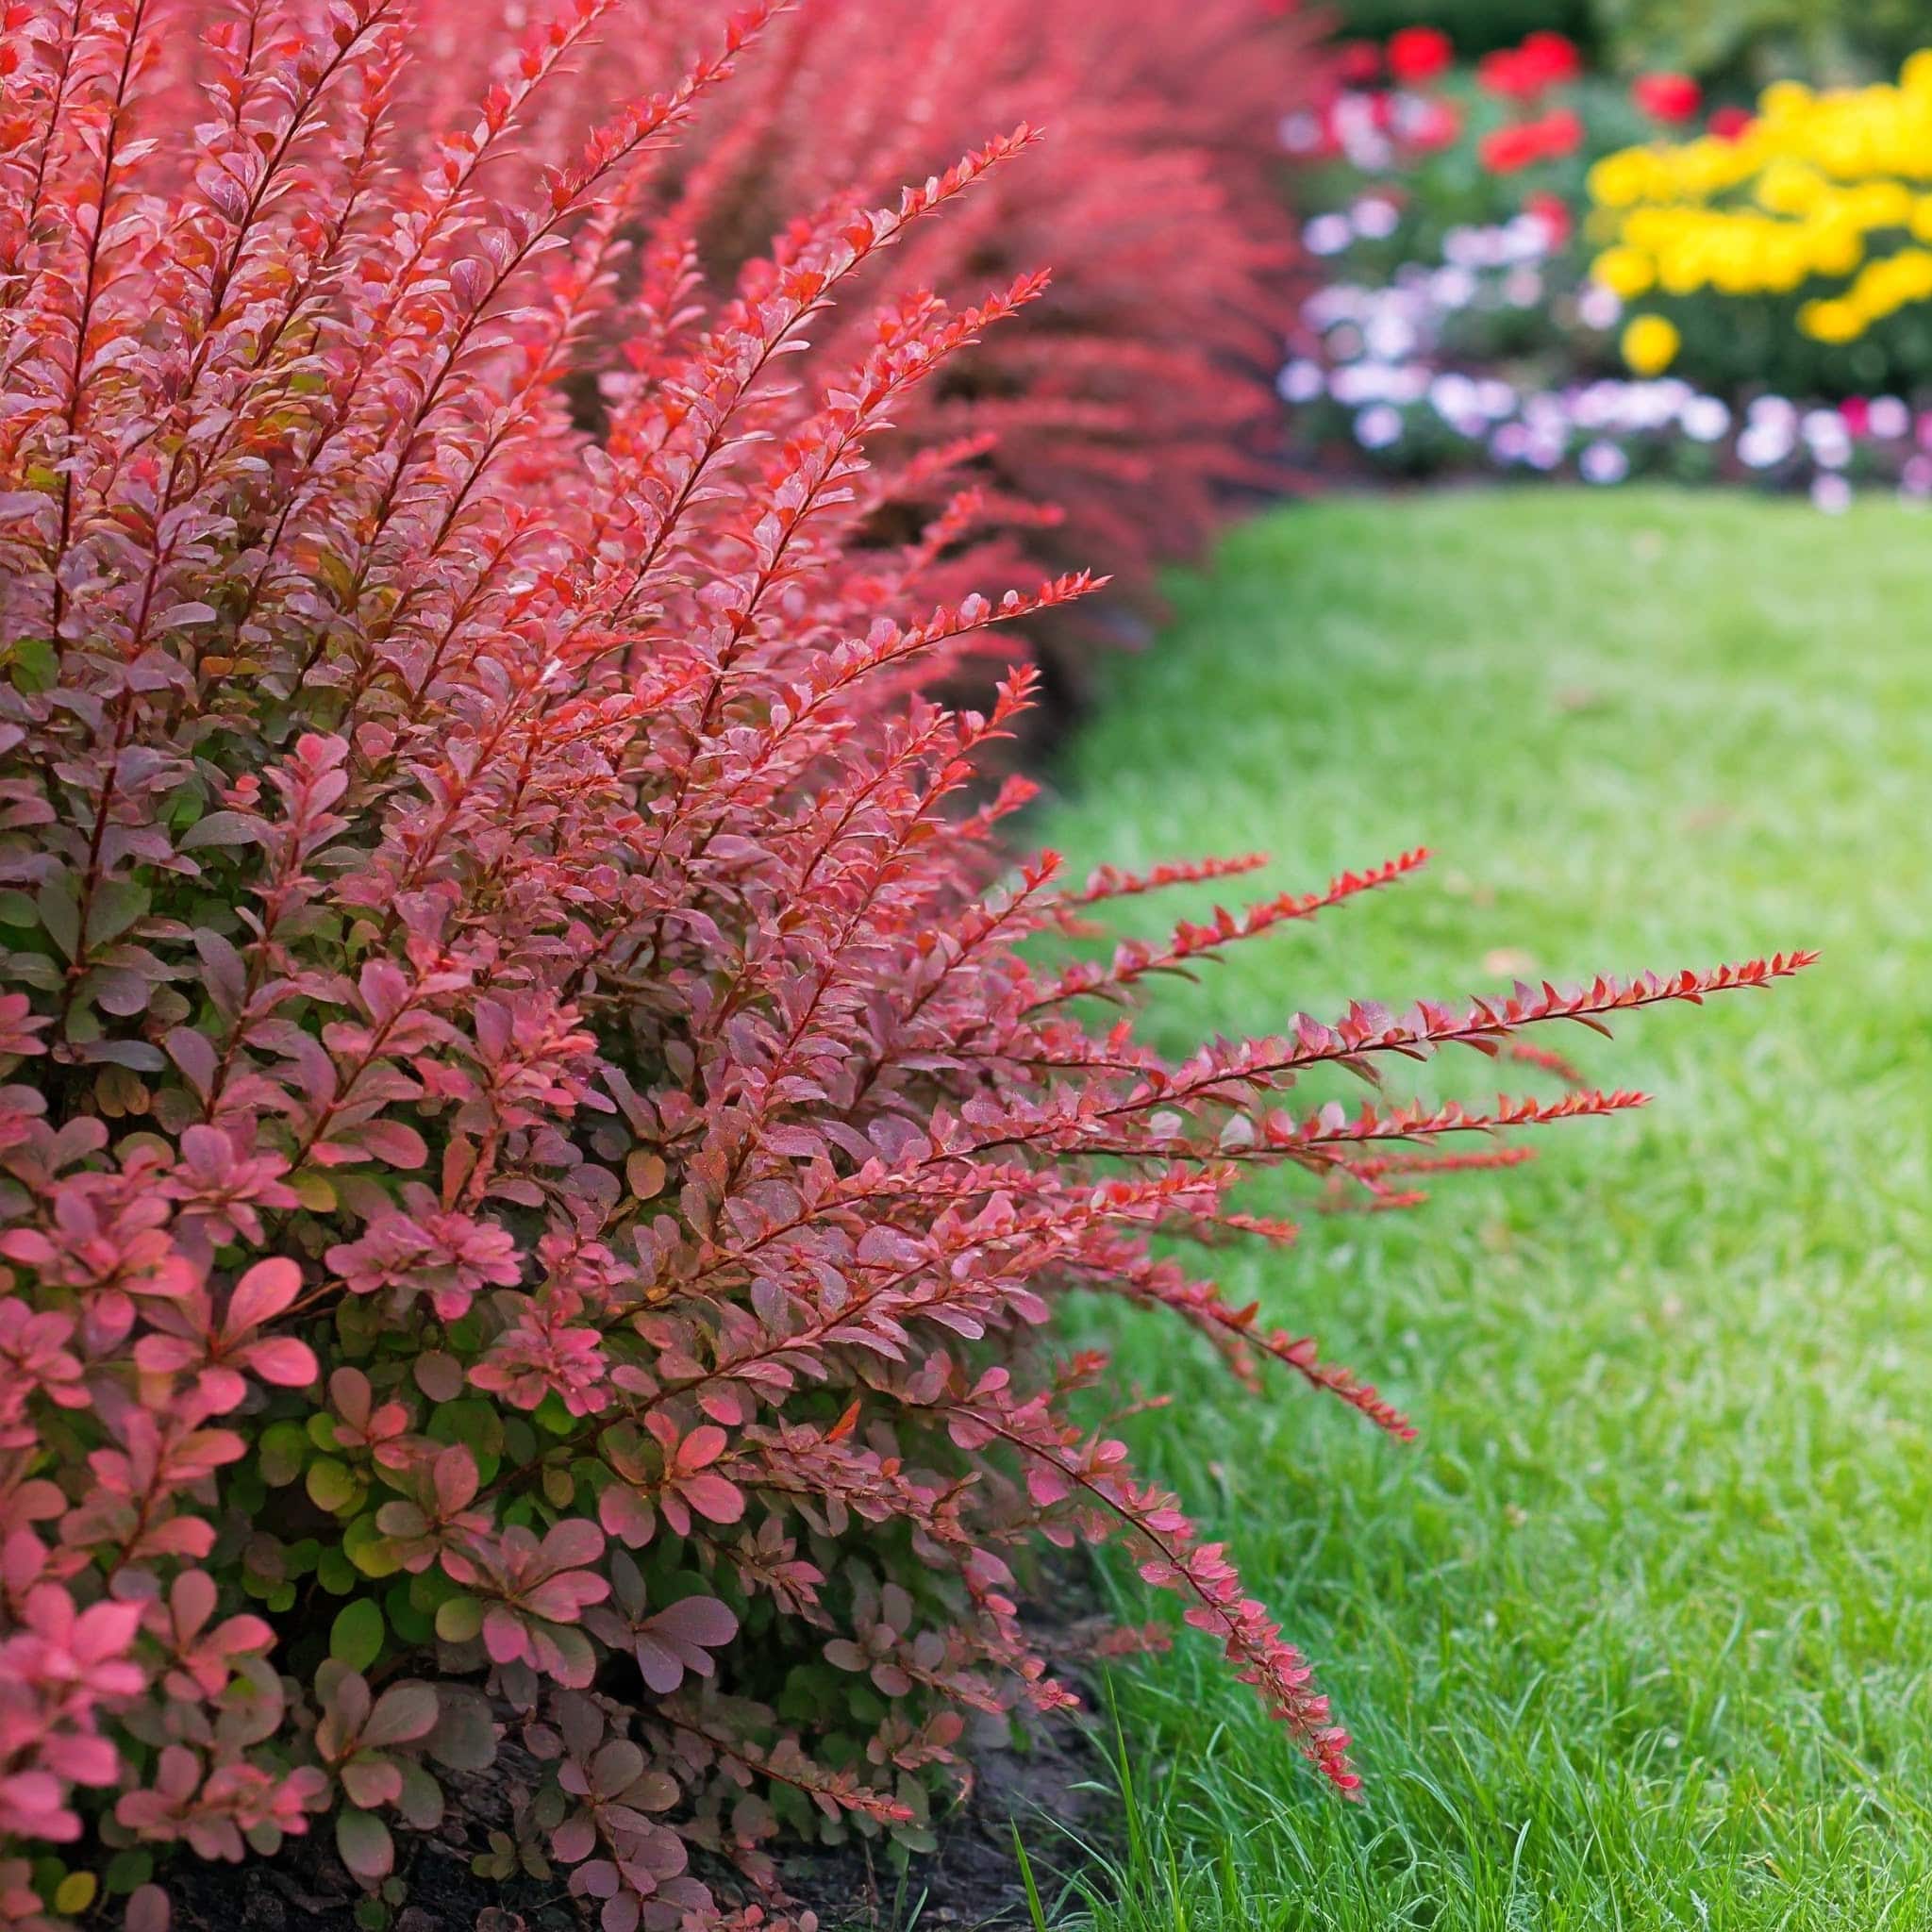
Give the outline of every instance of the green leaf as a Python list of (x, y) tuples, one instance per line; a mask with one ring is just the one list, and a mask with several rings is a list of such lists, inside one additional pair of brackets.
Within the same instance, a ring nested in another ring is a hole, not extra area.
[(108, 880), (98, 885), (89, 908), (85, 934), (90, 951), (99, 949), (147, 915), (153, 897), (146, 888), (129, 881)]
[(310, 1447), (310, 1439), (302, 1424), (291, 1420), (271, 1424), (263, 1433), (258, 1449), (261, 1479), (272, 1488), (283, 1487), (294, 1481), (301, 1474)]
[(118, 1852), (105, 1866), (102, 1876), (105, 1889), (112, 1895), (124, 1895), (136, 1890), (152, 1876), (155, 1863), (153, 1853), (146, 1848), (135, 1847)]
[(345, 1606), (337, 1615), (330, 1630), (330, 1656), (359, 1673), (366, 1673), (380, 1654), (386, 1631), (382, 1608), (374, 1599), (360, 1597)]
[(37, 903), (41, 923), (63, 957), (72, 960), (79, 948), (79, 908), (71, 878), (63, 874), (45, 881), (38, 894)]
[(93, 1872), (76, 1871), (67, 1874), (55, 1889), (52, 1902), (56, 1912), (69, 1916), (75, 1916), (87, 1910), (93, 1901), (98, 1890), (98, 1882)]
[(456, 1643), (467, 1642), (479, 1635), (483, 1619), (483, 1607), (471, 1597), (451, 1597), (438, 1607), (434, 1619), (436, 1634), (446, 1642)]
[(8, 674), (15, 689), (25, 694), (38, 694), (53, 688), (58, 679), (58, 658), (50, 640), (27, 638), (14, 642), (8, 654), (7, 664)]
[(371, 1813), (347, 1807), (338, 1817), (336, 1833), (338, 1851), (350, 1872), (366, 1882), (380, 1880), (393, 1868), (393, 1844), (385, 1824)]
[(390, 1540), (381, 1534), (375, 1511), (369, 1511), (351, 1523), (343, 1535), (342, 1551), (363, 1576), (378, 1578), (393, 1575), (401, 1567), (401, 1560)]
[(196, 821), (180, 839), (178, 849), (185, 852), (211, 847), (233, 846), (255, 842), (263, 828), (263, 822), (254, 816), (232, 810), (217, 810)]
[(384, 1610), (390, 1625), (405, 1644), (421, 1645), (426, 1643), (435, 1632), (431, 1613), (417, 1607), (412, 1599), (410, 1582), (406, 1579), (391, 1586), (383, 1598)]
[(339, 1546), (331, 1546), (321, 1553), (316, 1565), (316, 1578), (321, 1587), (331, 1594), (341, 1596), (349, 1594), (363, 1580)]
[(335, 1458), (324, 1457), (309, 1466), (307, 1478), (307, 1491), (311, 1500), (321, 1508), (338, 1514), (354, 1502), (360, 1492), (360, 1486), (347, 1466)]

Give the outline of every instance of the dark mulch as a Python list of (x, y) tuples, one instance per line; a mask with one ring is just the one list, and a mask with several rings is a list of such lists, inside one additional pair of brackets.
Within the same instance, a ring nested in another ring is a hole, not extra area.
[[(582, 1915), (558, 1878), (543, 1884), (524, 1877), (505, 1884), (477, 1877), (471, 1870), (471, 1858), (487, 1848), (490, 1830), (508, 1828), (509, 1809), (503, 1783), (489, 1774), (471, 1775), (440, 1772), (448, 1806), (443, 1824), (433, 1836), (397, 1835), (398, 1873), (407, 1887), (407, 1899), (394, 1914), (389, 1932), (492, 1932), (485, 1913), (493, 1907), (503, 1915), (493, 1932), (577, 1932), (593, 1921)], [(354, 1910), (366, 1894), (334, 1854), (332, 1830), (325, 1828), (288, 1841), (274, 1860), (252, 1858), (242, 1866), (212, 1865), (184, 1857), (160, 1874), (174, 1901), (173, 1932), (362, 1932)], [(502, 1769), (516, 1777), (517, 1747), (504, 1746)]]
[[(938, 1822), (939, 1849), (897, 1873), (880, 1848), (862, 1841), (796, 1853), (781, 1860), (783, 1882), (799, 1903), (815, 1910), (825, 1932), (898, 1932), (942, 1925), (952, 1932), (1005, 1932), (1031, 1924), (1011, 1828), (1017, 1823), (1047, 1912), (1081, 1868), (1072, 1832), (1090, 1844), (1111, 1842), (1116, 1823), (1104, 1760), (1091, 1734), (1091, 1697), (1085, 1710), (1029, 1720), (1018, 1746), (981, 1753), (970, 1797)], [(562, 1880), (493, 1882), (474, 1875), (470, 1861), (509, 1820), (504, 1785), (494, 1777), (443, 1774), (449, 1810), (436, 1835), (397, 1839), (407, 1899), (395, 1913), (388, 1932), (567, 1932), (594, 1925), (594, 1917), (565, 1893)], [(288, 1842), (277, 1857), (230, 1868), (183, 1857), (162, 1875), (175, 1903), (174, 1932), (360, 1932), (354, 1911), (363, 1893), (334, 1855), (331, 1833), (325, 1829)], [(1037, 1620), (1031, 1632), (1063, 1681), (1078, 1683), (1079, 1629), (1043, 1633)], [(515, 1777), (515, 1746), (506, 1746), (504, 1771)]]
[(1047, 1915), (1084, 1868), (1079, 1841), (1103, 1850), (1111, 1844), (1117, 1824), (1106, 1769), (1085, 1711), (1029, 1721), (1023, 1747), (982, 1754), (973, 1793), (938, 1824), (939, 1849), (897, 1874), (862, 1840), (793, 1857), (783, 1863), (784, 1883), (792, 1895), (817, 1911), (824, 1932), (907, 1932), (907, 1928), (943, 1926), (958, 1932), (1001, 1932), (1031, 1925), (1022, 1870), (1014, 1850), (1013, 1828), (1017, 1824)]

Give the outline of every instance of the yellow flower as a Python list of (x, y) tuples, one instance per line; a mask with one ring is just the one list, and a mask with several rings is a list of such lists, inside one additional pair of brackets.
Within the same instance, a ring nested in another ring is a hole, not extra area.
[(1592, 197), (1601, 207), (1615, 208), (1630, 207), (1645, 197), (1653, 173), (1652, 157), (1645, 149), (1630, 148), (1607, 156), (1590, 170), (1589, 188)]
[[(1822, 279), (1831, 291), (1800, 308), (1802, 333), (1821, 342), (1855, 341), (1872, 325), (1914, 305), (1932, 303), (1932, 46), (1906, 60), (1896, 84), (1815, 90), (1789, 81), (1762, 92), (1757, 116), (1737, 141), (1699, 135), (1674, 144), (1658, 142), (1607, 156), (1588, 177), (1594, 208), (1584, 229), (1596, 248), (1593, 279), (1629, 303), (1652, 294), (1707, 303), (1799, 293)], [(1624, 358), (1639, 374), (1654, 375), (1673, 364), (1680, 346), (1675, 327), (1660, 317), (1639, 316), (1624, 334)], [(1888, 256), (1886, 240), (1903, 233), (1907, 244)]]
[(1807, 225), (1807, 233), (1811, 265), (1821, 274), (1835, 276), (1849, 275), (1859, 266), (1864, 257), (1862, 239), (1857, 227), (1840, 215), (1833, 213)]
[(1816, 105), (1817, 97), (1810, 89), (1795, 81), (1787, 80), (1774, 83), (1762, 92), (1759, 106), (1761, 115), (1770, 119), (1799, 121)]
[(1769, 162), (1758, 177), (1755, 192), (1759, 206), (1773, 214), (1802, 215), (1815, 208), (1827, 192), (1827, 184), (1816, 170), (1786, 156)]
[(1662, 373), (1674, 360), (1681, 342), (1680, 331), (1668, 319), (1656, 315), (1641, 315), (1632, 319), (1624, 331), (1621, 341), (1622, 351), (1627, 366), (1641, 376), (1655, 376)]
[(1857, 340), (1863, 332), (1865, 325), (1857, 311), (1847, 302), (1837, 300), (1821, 300), (1805, 304), (1799, 311), (1798, 324), (1801, 330), (1815, 340), (1831, 344), (1841, 344)]
[(1597, 257), (1591, 269), (1594, 280), (1624, 300), (1629, 300), (1646, 293), (1655, 283), (1655, 266), (1650, 257), (1641, 251), (1626, 245), (1612, 247)]

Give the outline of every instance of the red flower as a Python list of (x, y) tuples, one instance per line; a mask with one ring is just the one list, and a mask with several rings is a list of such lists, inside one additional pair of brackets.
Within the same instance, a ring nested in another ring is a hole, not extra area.
[(1563, 34), (1551, 30), (1539, 30), (1528, 34), (1522, 44), (1522, 52), (1540, 65), (1548, 75), (1552, 84), (1561, 84), (1580, 77), (1584, 66), (1575, 43)]
[(1585, 142), (1585, 129), (1578, 112), (1567, 108), (1554, 111), (1533, 125), (1539, 129), (1542, 146), (1542, 158), (1549, 159), (1563, 158), (1579, 151)]
[(1531, 166), (1540, 157), (1531, 125), (1514, 125), (1494, 130), (1483, 136), (1478, 148), (1479, 160), (1485, 169), (1494, 174), (1511, 174)]
[(1382, 57), (1380, 51), (1372, 42), (1357, 40), (1341, 43), (1336, 50), (1338, 75), (1344, 84), (1353, 87), (1370, 86), (1376, 82), (1382, 75)]
[(1449, 69), (1454, 59), (1454, 46), (1448, 35), (1438, 28), (1424, 25), (1406, 27), (1392, 36), (1387, 43), (1387, 65), (1393, 77), (1405, 87), (1424, 87)]
[(1725, 105), (1712, 111), (1708, 124), (1709, 132), (1717, 138), (1731, 142), (1740, 140), (1754, 124), (1755, 118), (1749, 109), (1737, 105)]
[(1477, 68), (1478, 82), (1486, 91), (1507, 99), (1523, 102), (1540, 95), (1547, 84), (1529, 63), (1524, 62), (1519, 49), (1496, 50), (1482, 58)]
[(1565, 244), (1569, 239), (1574, 225), (1571, 209), (1562, 197), (1547, 191), (1539, 191), (1526, 197), (1524, 211), (1543, 225), (1549, 238), (1549, 246), (1554, 250)]
[(1562, 34), (1541, 29), (1527, 36), (1518, 48), (1495, 52), (1486, 57), (1478, 67), (1478, 80), (1490, 92), (1523, 104), (1536, 101), (1551, 89), (1578, 78), (1583, 67), (1575, 45)]
[(1690, 76), (1675, 72), (1641, 75), (1631, 87), (1632, 99), (1641, 109), (1658, 121), (1674, 125), (1685, 123), (1694, 118), (1702, 107), (1702, 92), (1697, 82)]
[(1581, 146), (1585, 133), (1577, 113), (1568, 108), (1555, 111), (1536, 121), (1521, 123), (1494, 130), (1485, 136), (1478, 148), (1482, 166), (1496, 174), (1513, 174), (1535, 164), (1571, 155)]

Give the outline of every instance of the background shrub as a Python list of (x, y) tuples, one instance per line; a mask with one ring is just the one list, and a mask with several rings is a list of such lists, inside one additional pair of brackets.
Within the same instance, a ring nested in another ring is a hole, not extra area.
[(1592, 0), (1606, 54), (1627, 71), (1660, 68), (1684, 70), (1713, 79), (1753, 84), (1790, 75), (1816, 81), (1855, 79), (1890, 69), (1927, 39), (1926, 14), (1915, 0)]
[(1468, 58), (1516, 43), (1531, 31), (1551, 28), (1566, 33), (1613, 69), (1629, 74), (1663, 69), (1688, 72), (1716, 83), (1748, 86), (1789, 75), (1818, 80), (1864, 78), (1893, 66), (1926, 40), (1925, 10), (1913, 0), (1343, 0), (1338, 10), (1345, 33), (1379, 41), (1405, 26), (1421, 23), (1451, 33), (1460, 53)]
[[(810, 0), (778, 18), (748, 59), (738, 114), (698, 127), (674, 167), (706, 273), (725, 281), (787, 222), (837, 202), (873, 203), (954, 160), (992, 128), (1032, 125), (1047, 136), (1026, 168), (1006, 172), (955, 219), (909, 241), (877, 274), (887, 294), (1052, 267), (1052, 286), (1020, 324), (960, 357), (901, 412), (900, 434), (982, 475), (1008, 535), (1052, 572), (1107, 558), (1114, 588), (1106, 604), (1056, 627), (1044, 668), (1053, 679), (1080, 681), (1078, 643), (1122, 620), (1126, 592), (1143, 600), (1160, 562), (1196, 553), (1236, 491), (1279, 484), (1279, 422), (1269, 386), (1295, 250), (1277, 131), (1281, 116), (1318, 94), (1326, 72), (1313, 25), (1282, 0), (1135, 0), (1129, 14), (1104, 0), (991, 0), (965, 8), (915, 0)], [(550, 144), (687, 59), (730, 0), (703, 0), (626, 23), (558, 79), (541, 119)], [(420, 28), (434, 58), (417, 65), (431, 125), (476, 90), (488, 20), (519, 15), (516, 0), (427, 0)], [(863, 312), (827, 322), (830, 353), (855, 354)]]
[(1540, 30), (1559, 30), (1587, 47), (1594, 43), (1597, 21), (1590, 0), (1343, 0), (1336, 10), (1347, 34), (1382, 42), (1403, 27), (1417, 25), (1438, 27), (1450, 34), (1459, 54), (1471, 58), (1518, 43), (1529, 33)]
[[(1057, 968), (1023, 958), (1021, 941), (1074, 933), (1109, 898), (1252, 871), (1248, 858), (1067, 884), (1050, 855), (1009, 873), (993, 841), (1024, 784), (969, 812), (957, 795), (1029, 693), (1016, 671), (987, 715), (938, 708), (920, 689), (1085, 579), (908, 614), (981, 506), (971, 490), (893, 544), (875, 532), (930, 484), (922, 459), (869, 466), (866, 444), (948, 360), (1041, 293), (1027, 274), (966, 309), (900, 287), (826, 333), (871, 263), (1024, 158), (1009, 135), (873, 213), (837, 200), (711, 296), (695, 277), (689, 168), (668, 158), (766, 17), (753, 8), (689, 72), (527, 170), (559, 71), (615, 9), (586, 0), (528, 28), (490, 92), (407, 163), (408, 17), (388, 0), (284, 9), (176, 8), (31, 0), (10, 11), (0, 271), (8, 324), (0, 425), (0, 1900), (9, 1922), (39, 1927), (126, 1892), (130, 1925), (163, 1923), (158, 1855), (264, 1856), (326, 1813), (343, 1862), (373, 1888), (391, 1878), (395, 1831), (438, 1824), (444, 1770), (487, 1767), (507, 1732), (523, 1747), (505, 1868), (561, 1869), (611, 1932), (719, 1917), (692, 1854), (766, 1886), (778, 1832), (885, 1835), (914, 1848), (980, 1726), (1063, 1699), (1017, 1620), (1014, 1563), (1037, 1545), (1122, 1540), (1344, 1791), (1347, 1740), (1268, 1611), (1075, 1405), (1108, 1365), (1049, 1347), (1055, 1300), (1082, 1288), (1172, 1310), (1249, 1375), (1267, 1357), (1403, 1434), (1390, 1405), (1152, 1243), (1290, 1238), (1227, 1203), (1247, 1167), (1290, 1161), (1340, 1197), (1401, 1206), (1432, 1166), (1509, 1158), (1427, 1152), (1440, 1139), (1624, 1109), (1638, 1094), (1288, 1108), (1293, 1083), (1460, 1043), (1557, 1068), (1515, 1033), (1779, 977), (1802, 960), (1389, 1012), (1370, 1006), (1168, 1064), (1091, 1006), (1409, 873), (1420, 856)], [(569, 402), (586, 367), (605, 372), (594, 442)]]

